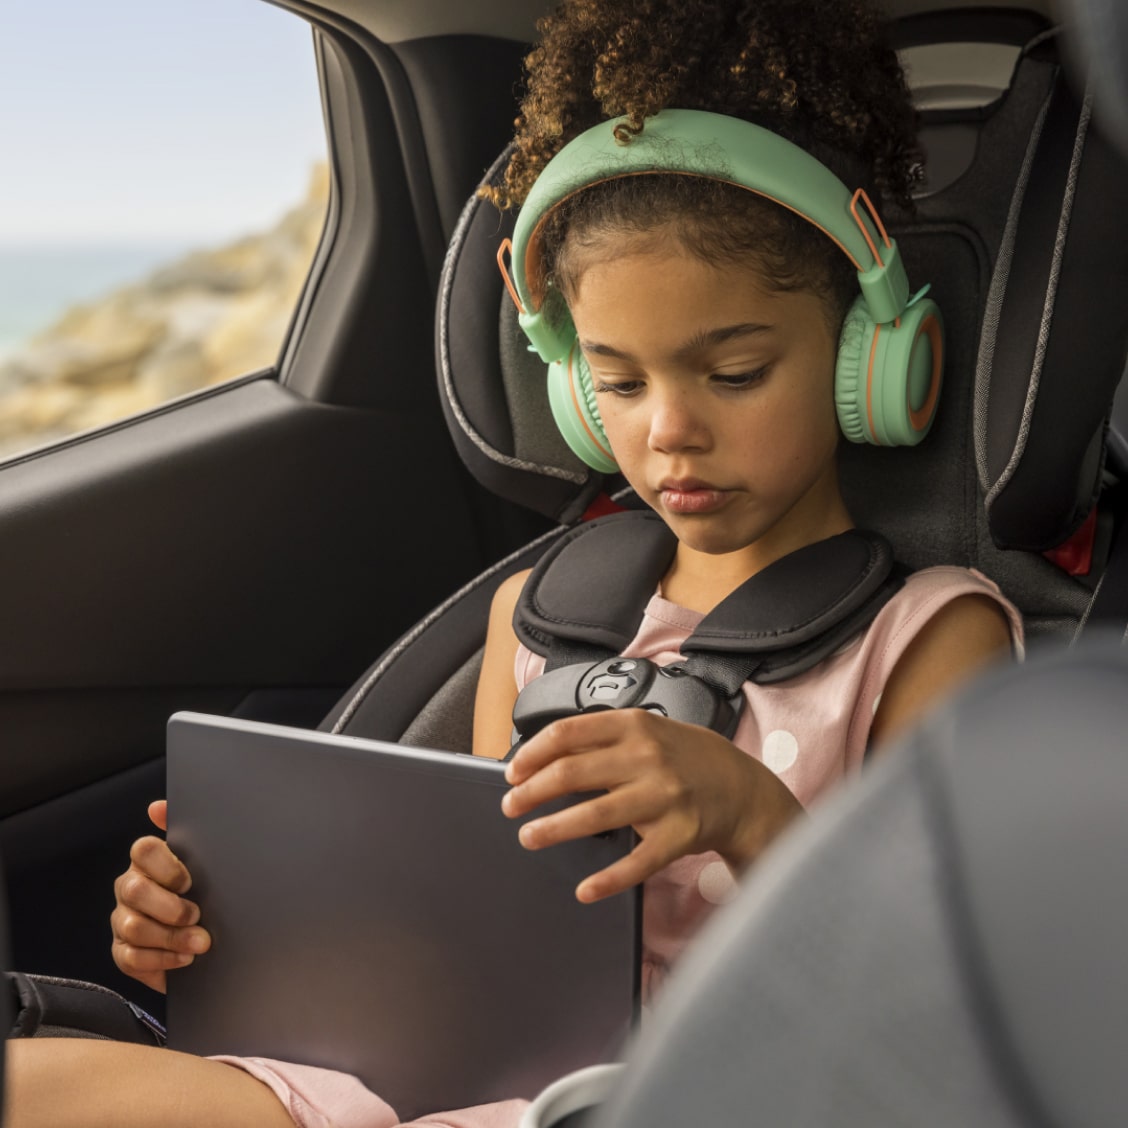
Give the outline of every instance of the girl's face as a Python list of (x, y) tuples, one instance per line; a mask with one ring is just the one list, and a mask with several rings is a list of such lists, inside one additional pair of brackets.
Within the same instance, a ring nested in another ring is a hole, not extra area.
[(711, 555), (748, 551), (762, 564), (849, 526), (838, 489), (834, 457), (839, 435), (833, 396), (836, 343), (823, 301), (812, 292), (772, 292), (757, 269), (742, 265), (716, 266), (704, 263), (671, 240), (593, 260), (580, 275), (569, 307), (590, 369), (607, 435), (623, 473), (639, 495), (663, 517), (685, 547)]

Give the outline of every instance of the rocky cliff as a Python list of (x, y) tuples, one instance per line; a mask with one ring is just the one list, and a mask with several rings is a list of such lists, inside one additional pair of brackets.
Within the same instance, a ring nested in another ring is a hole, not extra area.
[(327, 167), (316, 167), (305, 199), (270, 229), (218, 249), (193, 253), (100, 300), (73, 308), (0, 365), (0, 457), (139, 412), (180, 395), (273, 364), (306, 275), (323, 225), (328, 195)]

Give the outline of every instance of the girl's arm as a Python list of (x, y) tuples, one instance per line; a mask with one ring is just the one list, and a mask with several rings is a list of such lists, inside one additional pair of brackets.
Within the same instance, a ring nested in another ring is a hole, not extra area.
[[(502, 804), (509, 817), (526, 815), (551, 798), (574, 792), (604, 793), (557, 813), (527, 823), (520, 834), (525, 845), (535, 849), (625, 825), (632, 825), (643, 839), (629, 857), (583, 881), (576, 894), (583, 900), (597, 900), (630, 887), (682, 855), (715, 849), (736, 870), (751, 862), (803, 809), (777, 775), (714, 732), (634, 710), (617, 710), (566, 718), (548, 726), (524, 746), (508, 768), (507, 777), (514, 786)], [(907, 648), (887, 680), (872, 732), (875, 742), (884, 744), (916, 722), (922, 714), (985, 664), (1010, 649), (1011, 635), (1004, 613), (987, 597), (963, 596), (940, 610)]]
[(974, 674), (990, 663), (1009, 653), (1011, 648), (1011, 632), (1005, 615), (997, 603), (985, 596), (966, 595), (955, 599), (935, 614), (905, 650), (886, 682), (871, 730), (871, 744), (875, 749), (884, 747), (915, 724), (933, 706), (948, 697)]
[(509, 577), (498, 589), (492, 602), (485, 648), (475, 701), (473, 731), (473, 751), (475, 755), (503, 759), (509, 750), (512, 727), (512, 712), (518, 694), (514, 670), (518, 641), (511, 624), (517, 599), (529, 574), (529, 569)]

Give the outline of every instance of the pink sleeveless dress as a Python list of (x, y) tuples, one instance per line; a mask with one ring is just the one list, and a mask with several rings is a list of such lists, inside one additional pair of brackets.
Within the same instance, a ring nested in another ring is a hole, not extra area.
[[(911, 642), (939, 610), (960, 596), (979, 595), (993, 600), (1008, 617), (1015, 656), (1022, 656), (1023, 636), (1020, 615), (988, 578), (972, 570), (942, 565), (912, 574), (867, 630), (807, 673), (774, 686), (744, 685), (747, 704), (734, 737), (734, 744), (772, 769), (806, 808), (863, 763), (873, 719), (890, 673)], [(710, 913), (734, 895), (738, 881), (718, 854), (684, 856), (646, 881), (643, 904), (643, 998), (651, 998), (682, 950)], [(272, 1088), (300, 1128), (394, 1128), (400, 1123), (393, 1109), (349, 1075), (264, 1059), (220, 1058), (253, 1074)], [(624, 654), (629, 657), (646, 657), (661, 665), (680, 659), (678, 648), (704, 617), (655, 595), (650, 601), (638, 633)], [(412, 1128), (515, 1128), (528, 1101), (515, 1100), (412, 1120)], [(544, 670), (544, 659), (521, 646), (514, 665), (519, 690)]]

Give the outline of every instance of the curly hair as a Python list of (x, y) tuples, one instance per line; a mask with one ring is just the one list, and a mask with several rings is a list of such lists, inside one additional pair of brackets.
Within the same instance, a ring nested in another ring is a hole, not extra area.
[(884, 199), (907, 205), (921, 173), (921, 158), (915, 135), (915, 116), (897, 56), (884, 37), (881, 18), (867, 0), (568, 0), (538, 24), (542, 39), (526, 59), (526, 91), (516, 123), (515, 147), (501, 186), (488, 193), (502, 209), (520, 205), (545, 165), (567, 142), (601, 121), (625, 115), (627, 132), (642, 132), (647, 118), (669, 107), (707, 110), (753, 121), (809, 150), (833, 168), (833, 153), (870, 171), (873, 186)]
[[(566, 143), (597, 123), (622, 116), (621, 142), (645, 130), (646, 119), (666, 108), (702, 109), (754, 121), (807, 150), (849, 184), (862, 186), (879, 199), (911, 209), (911, 191), (923, 172), (914, 111), (897, 56), (884, 38), (881, 18), (866, 0), (567, 0), (538, 24), (542, 38), (526, 59), (526, 83), (512, 153), (501, 182), (480, 193), (504, 209), (519, 206), (546, 165)], [(774, 289), (812, 289), (825, 295), (829, 319), (838, 325), (857, 293), (856, 275), (843, 255), (809, 223), (739, 187), (694, 177), (664, 174), (610, 180), (577, 193), (547, 217), (542, 229), (542, 284), (570, 300), (589, 256), (602, 250), (608, 237), (641, 239), (662, 229), (672, 231), (686, 249), (706, 261), (754, 261)]]

